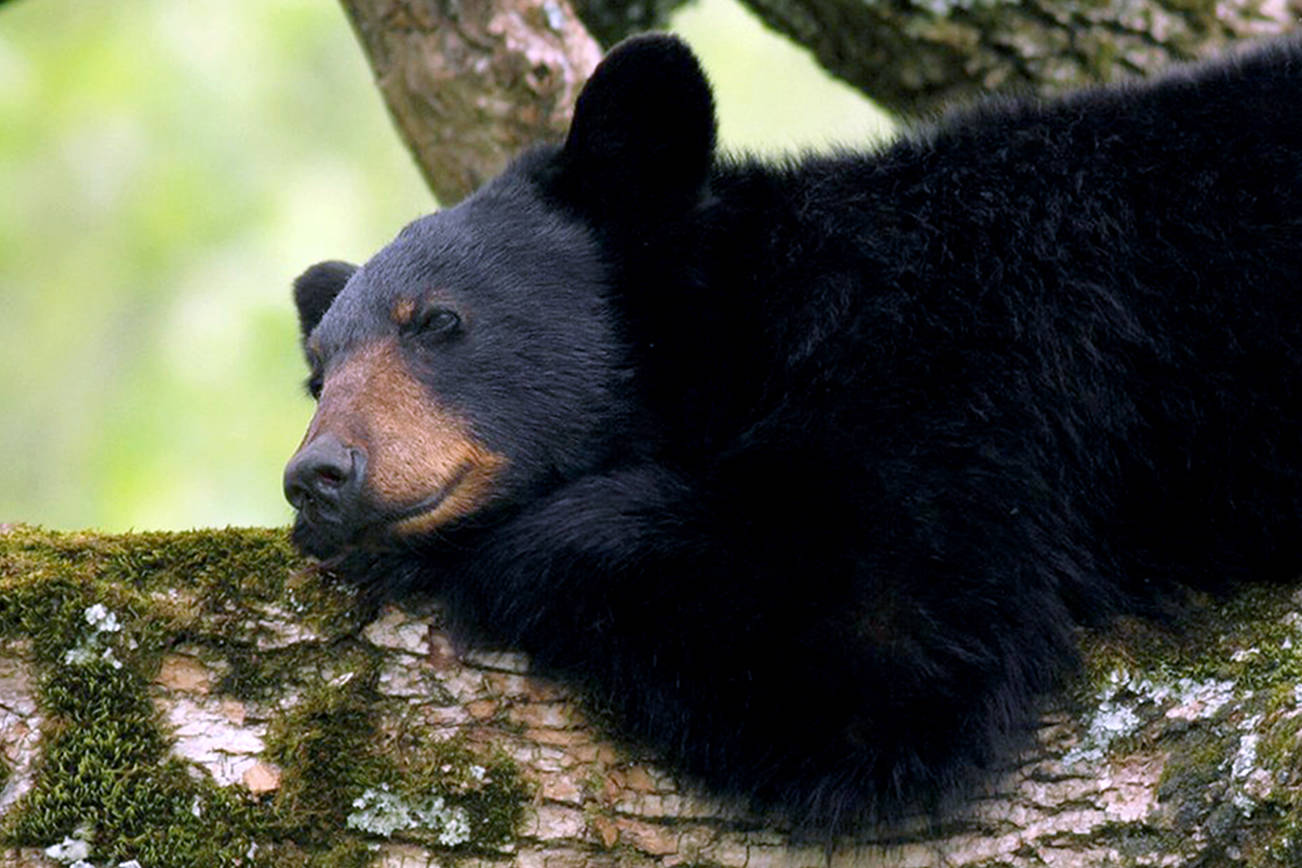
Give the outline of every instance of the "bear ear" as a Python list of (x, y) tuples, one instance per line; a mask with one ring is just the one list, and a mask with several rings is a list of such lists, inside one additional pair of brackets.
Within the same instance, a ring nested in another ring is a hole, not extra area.
[(561, 155), (568, 194), (607, 215), (614, 209), (635, 209), (649, 219), (693, 206), (699, 196), (713, 161), (716, 132), (714, 105), (710, 86), (695, 56), (685, 43), (673, 36), (656, 34), (631, 38), (615, 46), (598, 66), (578, 97), (571, 126)]
[(356, 265), (340, 261), (324, 261), (311, 266), (293, 282), (294, 301), (298, 312), (301, 335), (304, 341), (320, 321), (337, 295), (357, 269)]

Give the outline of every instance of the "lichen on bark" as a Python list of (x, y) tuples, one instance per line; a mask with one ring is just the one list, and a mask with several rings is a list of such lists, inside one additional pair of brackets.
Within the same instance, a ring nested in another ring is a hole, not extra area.
[(45, 849), (84, 846), (96, 868), (134, 858), (147, 867), (214, 865), (712, 866), (899, 865), (907, 866), (1170, 865), (1241, 864), (1254, 868), (1302, 862), (1302, 752), (1302, 597), (1293, 586), (1252, 586), (1224, 599), (1194, 598), (1177, 627), (1130, 619), (1081, 636), (1086, 664), (1077, 682), (1050, 699), (1035, 741), (962, 810), (938, 823), (923, 818), (831, 843), (795, 839), (781, 823), (709, 797), (659, 767), (653, 757), (611, 738), (564, 688), (529, 675), (527, 659), (508, 650), (470, 651), (453, 646), (437, 603), (422, 599), (363, 613), (353, 593), (293, 554), (280, 529), (130, 535), (62, 534), (10, 526), (0, 534), (0, 751), (9, 773), (0, 784), (0, 867), (54, 865)]

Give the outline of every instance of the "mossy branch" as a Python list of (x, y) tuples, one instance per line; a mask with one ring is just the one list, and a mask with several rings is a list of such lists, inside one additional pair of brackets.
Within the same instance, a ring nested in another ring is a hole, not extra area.
[[(832, 865), (1200, 865), (1224, 859), (1254, 867), (1302, 863), (1302, 752), (1302, 600), (1291, 587), (1253, 587), (1228, 600), (1195, 602), (1188, 624), (1175, 631), (1132, 620), (1082, 637), (1088, 667), (1075, 687), (1056, 698), (1027, 754), (992, 776), (992, 789), (944, 823), (915, 822), (832, 843), (801, 841), (737, 805), (721, 804), (669, 775), (649, 756), (609, 738), (559, 686), (528, 676), (526, 660), (512, 653), (458, 653), (443, 631), (441, 612), (432, 602), (386, 607), (369, 623), (360, 616), (354, 595), (294, 556), (280, 531), (246, 530), (134, 535), (56, 534), (11, 525), (0, 536), (0, 867), (40, 866), (82, 849), (96, 867), (135, 860), (145, 866), (447, 864), (511, 866)], [(815, 714), (792, 684), (792, 716)]]

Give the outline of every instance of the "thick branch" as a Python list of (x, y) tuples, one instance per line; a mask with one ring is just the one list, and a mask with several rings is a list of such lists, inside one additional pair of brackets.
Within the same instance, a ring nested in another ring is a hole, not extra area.
[[(888, 108), (906, 116), (932, 113), (944, 106), (1002, 89), (1051, 93), (1090, 82), (1107, 81), (1215, 53), (1237, 38), (1275, 34), (1291, 29), (1302, 14), (1302, 0), (1246, 0), (1232, 4), (1210, 0), (1032, 0), (1024, 3), (960, 0), (742, 0), (770, 26), (808, 48), (825, 68)], [(510, 158), (532, 142), (562, 137), (576, 94), (600, 56), (593, 32), (607, 45), (644, 27), (661, 26), (681, 0), (576, 0), (576, 8), (561, 0), (341, 0), (374, 67), (377, 81), (394, 121), (439, 201), (451, 205), (500, 170)]]
[(1266, 0), (1226, 3), (1215, 0), (1031, 0), (1017, 3), (980, 0), (742, 0), (770, 26), (809, 48), (824, 67), (885, 107), (905, 115), (929, 113), (950, 104), (1001, 89), (1031, 90), (1047, 94), (1086, 83), (1113, 80), (1222, 51), (1229, 41), (1243, 37), (1277, 34), (1296, 27), (1302, 2)]
[(451, 205), (501, 170), (506, 161), (530, 143), (563, 136), (579, 89), (599, 59), (600, 51), (565, 0), (505, 0), (498, 2), (447, 0), (343, 0), (343, 5), (370, 60), (379, 87), (397, 127), (440, 203)]
[[(1088, 674), (1076, 691), (1055, 696), (1029, 751), (992, 776), (990, 789), (937, 826), (920, 820), (825, 845), (802, 840), (739, 807), (712, 799), (596, 726), (566, 688), (527, 675), (528, 662), (518, 654), (459, 652), (448, 639), (438, 606), (387, 607), (368, 623), (360, 622), (352, 596), (301, 565), (275, 531), (231, 531), (133, 536), (53, 535), (18, 527), (0, 535), (0, 868), (52, 865), (40, 852), (67, 836), (86, 839), (93, 865), (136, 858), (145, 866), (227, 864), (252, 851), (267, 865), (461, 864), (487, 866), (797, 866), (830, 865), (963, 866), (1302, 864), (1295, 823), (1302, 806), (1299, 740), (1302, 735), (1302, 600), (1291, 587), (1258, 588), (1194, 612), (1187, 630), (1171, 634), (1132, 620), (1087, 639)], [(790, 685), (792, 717), (817, 714)]]

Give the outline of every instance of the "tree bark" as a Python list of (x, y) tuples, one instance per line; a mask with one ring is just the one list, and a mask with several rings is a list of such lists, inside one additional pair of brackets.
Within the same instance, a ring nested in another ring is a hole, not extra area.
[(510, 158), (531, 143), (563, 137), (578, 91), (600, 58), (600, 50), (565, 0), (341, 0), (369, 59), (382, 95), (400, 133), (439, 202), (450, 206), (500, 171)]
[(1106, 82), (1157, 70), (1172, 63), (1210, 56), (1238, 38), (1279, 34), (1296, 27), (1302, 7), (1298, 0), (1246, 0), (1228, 3), (1209, 0), (1032, 0), (1021, 2), (983, 0), (744, 0), (769, 26), (810, 49), (821, 65), (883, 106), (904, 116), (930, 114), (948, 105), (999, 90), (1032, 91), (1048, 95), (1087, 83)]
[[(1000, 90), (1051, 94), (1084, 84), (1144, 74), (1178, 61), (1210, 56), (1240, 38), (1279, 34), (1294, 27), (1302, 13), (1302, 0), (1087, 0), (1008, 2), (997, 0), (742, 0), (772, 28), (808, 48), (821, 65), (883, 106), (905, 117), (932, 114), (949, 105)], [(574, 7), (565, 0), (341, 0), (376, 73), (377, 82), (396, 125), (441, 204), (451, 205), (498, 172), (513, 155), (530, 143), (563, 137), (577, 92), (600, 56), (596, 35), (604, 46), (647, 27), (662, 26), (683, 0), (576, 0)]]
[[(1052, 698), (1029, 749), (992, 774), (989, 789), (939, 824), (920, 819), (833, 842), (801, 841), (771, 822), (704, 794), (594, 724), (568, 689), (530, 675), (521, 654), (458, 651), (444, 631), (442, 612), (433, 601), (385, 606), (374, 619), (358, 618), (355, 597), (291, 555), (280, 531), (232, 531), (114, 536), (46, 533), (20, 527), (0, 531), (0, 867), (55, 865), (44, 848), (85, 840), (94, 866), (135, 858), (150, 868), (219, 863), (214, 854), (258, 855), (250, 864), (429, 866), (719, 866), (757, 868), (830, 866), (1000, 867), (1274, 865), (1302, 864), (1302, 752), (1302, 595), (1297, 587), (1250, 587), (1234, 598), (1194, 605), (1186, 628), (1174, 633), (1132, 620), (1081, 637), (1087, 663), (1079, 683)], [(471, 819), (463, 835), (430, 812), (431, 793)], [(497, 780), (494, 831), (479, 836), (483, 791)], [(144, 798), (177, 808), (170, 818), (158, 807), (143, 829), (133, 815)], [(796, 700), (792, 717), (818, 713)], [(132, 723), (131, 707), (151, 719)], [(146, 723), (158, 737), (138, 737)]]

